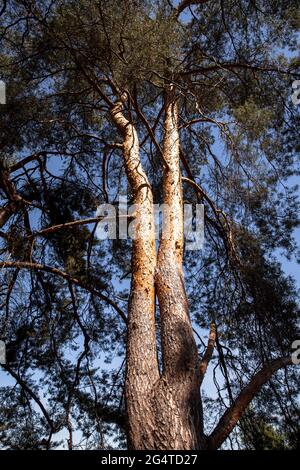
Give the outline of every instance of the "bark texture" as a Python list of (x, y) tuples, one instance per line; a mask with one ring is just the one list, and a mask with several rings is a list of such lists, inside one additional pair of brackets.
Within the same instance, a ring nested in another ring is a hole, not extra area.
[(209, 334), (207, 347), (203, 357), (200, 364), (200, 385), (202, 384), (204, 377), (213, 354), (214, 349), (216, 340), (216, 327), (215, 322), (211, 322), (210, 328), (210, 332)]
[[(225, 413), (210, 436), (206, 437), (203, 431), (202, 406), (200, 392), (201, 385), (215, 346), (216, 336), (216, 324), (212, 322), (206, 352), (200, 362), (189, 314), (188, 300), (186, 296), (182, 263), (184, 235), (183, 230), (183, 200), (180, 164), (180, 153), (177, 102), (172, 86), (168, 86), (165, 101), (165, 121), (163, 151), (163, 193), (164, 203), (169, 209), (167, 226), (163, 230), (157, 255), (155, 247), (155, 233), (152, 190), (140, 160), (138, 136), (134, 124), (125, 117), (123, 110), (123, 100), (118, 101), (111, 109), (112, 119), (123, 135), (123, 158), (128, 180), (132, 190), (135, 204), (135, 231), (133, 243), (131, 291), (127, 323), (128, 327), (125, 389), (128, 443), (129, 449), (144, 450), (194, 450), (219, 448), (235, 426), (252, 399), (276, 370), (291, 363), (290, 358), (281, 358), (265, 365), (261, 371), (256, 374)], [(155, 313), (155, 295), (159, 302), (162, 354), (162, 370), (160, 374), (157, 356)]]
[[(123, 136), (123, 157), (128, 180), (131, 186), (136, 206), (135, 217), (136, 232), (133, 243), (131, 295), (128, 316), (127, 361), (125, 392), (127, 408), (128, 430), (128, 443), (130, 448), (139, 449), (199, 449), (202, 433), (201, 422), (199, 384), (200, 372), (198, 355), (188, 311), (188, 303), (185, 291), (182, 267), (183, 247), (183, 201), (181, 176), (179, 162), (179, 141), (177, 107), (174, 91), (170, 86), (165, 101), (165, 123), (163, 156), (166, 163), (163, 176), (164, 202), (169, 208), (169, 222), (162, 236), (158, 253), (156, 258), (152, 191), (140, 161), (138, 136), (134, 126), (124, 115), (122, 101), (117, 102), (111, 112), (112, 117)], [(161, 337), (163, 357), (163, 371), (160, 377), (157, 356), (155, 318), (155, 285), (159, 302), (161, 321)]]
[(180, 162), (177, 102), (171, 85), (166, 95), (165, 108), (165, 122), (163, 151), (166, 164), (163, 176), (163, 190), (164, 204), (168, 206), (169, 211), (167, 227), (163, 230), (157, 257), (156, 282), (157, 294), (159, 303), (161, 324), (161, 338), (163, 358), (163, 375), (156, 387), (153, 400), (156, 420), (155, 438), (158, 449), (199, 449), (201, 445), (200, 439), (202, 432), (201, 407), (199, 389), (199, 361), (197, 349), (189, 316), (188, 302), (185, 290), (182, 265), (184, 236), (183, 231), (183, 201)]
[(122, 111), (122, 101), (118, 101), (112, 110), (111, 114), (113, 119), (123, 136), (123, 157), (128, 180), (133, 192), (134, 203), (137, 208), (135, 212), (135, 221), (136, 231), (133, 243), (131, 293), (128, 315), (126, 373), (125, 394), (127, 410), (128, 428), (128, 442), (129, 448), (140, 449), (147, 449), (154, 448), (154, 427), (153, 414), (150, 401), (150, 396), (154, 385), (159, 379), (159, 373), (157, 359), (155, 319), (155, 289), (154, 280), (156, 260), (152, 191), (140, 161), (138, 135), (134, 126), (124, 115)]

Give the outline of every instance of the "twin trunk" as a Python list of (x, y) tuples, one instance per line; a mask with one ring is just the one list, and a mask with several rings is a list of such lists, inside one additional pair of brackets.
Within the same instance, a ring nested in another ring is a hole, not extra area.
[[(164, 203), (168, 208), (168, 231), (161, 236), (159, 250), (156, 256), (152, 191), (140, 161), (138, 137), (133, 124), (126, 119), (122, 111), (122, 103), (118, 102), (112, 112), (113, 119), (122, 132), (124, 140), (124, 159), (127, 177), (132, 189), (136, 206), (136, 232), (133, 246), (131, 294), (128, 315), (127, 364), (125, 389), (128, 423), (128, 439), (129, 449), (198, 449), (202, 447), (202, 423), (200, 395), (200, 374), (198, 354), (189, 317), (188, 306), (182, 269), (183, 243), (183, 201), (179, 154), (179, 138), (177, 118), (177, 106), (174, 92), (170, 86), (165, 101), (165, 123), (163, 153), (165, 164), (163, 178)], [(155, 294), (159, 302), (163, 371), (159, 371), (157, 356), (155, 314)]]

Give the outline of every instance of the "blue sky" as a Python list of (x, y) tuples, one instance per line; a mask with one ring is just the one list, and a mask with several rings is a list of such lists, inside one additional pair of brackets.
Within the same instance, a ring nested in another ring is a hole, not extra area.
[[(295, 279), (298, 287), (300, 288), (299, 265), (295, 259), (289, 261), (283, 256), (282, 256), (279, 251), (276, 255), (282, 264), (284, 271)], [(205, 378), (204, 386), (206, 393), (213, 397), (217, 393), (213, 382), (212, 370), (210, 368), (207, 375)], [(10, 378), (7, 374), (0, 370), (0, 386), (10, 385), (14, 385), (14, 380)], [(50, 167), (53, 173), (59, 174), (60, 170), (60, 159), (56, 157), (52, 157)], [(298, 178), (292, 177), (289, 181), (289, 185), (293, 186), (298, 183)], [(295, 231), (295, 238), (300, 246), (300, 228)], [(65, 438), (64, 432), (61, 437)], [(103, 364), (100, 359), (101, 368)], [(33, 224), (35, 222), (33, 218)], [(300, 191), (298, 194), (300, 195)], [(183, 18), (186, 19), (187, 17)]]

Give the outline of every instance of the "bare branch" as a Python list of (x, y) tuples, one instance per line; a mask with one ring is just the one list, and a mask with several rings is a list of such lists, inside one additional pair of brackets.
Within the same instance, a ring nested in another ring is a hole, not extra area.
[(7, 4), (7, 1), (5, 0), (3, 0), (3, 5), (0, 11), (0, 16), (2, 16), (5, 12)]
[(67, 273), (53, 267), (36, 263), (24, 262), (15, 261), (13, 262), (0, 262), (0, 268), (20, 268), (32, 270), (37, 271), (41, 270), (58, 276), (84, 289), (94, 295), (98, 297), (112, 307), (120, 316), (125, 323), (127, 323), (127, 318), (125, 314), (116, 303), (105, 295), (100, 292), (92, 287), (87, 285), (81, 281), (73, 277)]
[(234, 62), (222, 63), (216, 62), (215, 64), (201, 67), (201, 66), (188, 70), (181, 72), (180, 75), (185, 76), (189, 75), (213, 72), (222, 70), (229, 71), (237, 69), (247, 69), (252, 71), (263, 72), (274, 72), (287, 75), (293, 75), (298, 76), (298, 74), (290, 71), (290, 70), (281, 69), (275, 65), (268, 65), (262, 66), (253, 64), (245, 63)]
[(164, 165), (169, 169), (169, 166), (164, 157), (164, 155), (160, 145), (157, 141), (155, 135), (155, 134), (152, 128), (139, 106), (136, 96), (135, 96), (133, 100), (133, 101), (137, 115), (138, 115), (145, 126), (151, 139), (155, 146), (161, 158)]
[(178, 6), (176, 10), (176, 17), (177, 17), (187, 8), (191, 6), (196, 5), (207, 3), (210, 0), (183, 0)]
[[(85, 225), (92, 223), (98, 223), (102, 220), (105, 219), (106, 221), (115, 220), (115, 218), (114, 217), (102, 216), (98, 216), (100, 217), (95, 217), (67, 222), (62, 224), (54, 225), (39, 231), (33, 234), (34, 237), (39, 236), (43, 236), (49, 233), (51, 233), (57, 231), (61, 229), (67, 229), (72, 228), (76, 226)], [(119, 215), (118, 218), (125, 218), (132, 219), (136, 216), (133, 214), (131, 215)]]
[(240, 262), (238, 256), (234, 243), (232, 231), (227, 215), (221, 210), (216, 207), (214, 203), (211, 199), (205, 192), (193, 179), (182, 177), (182, 180), (193, 186), (196, 191), (200, 194), (201, 198), (205, 199), (208, 203), (212, 210), (218, 222), (215, 227), (218, 231), (224, 242), (228, 257), (233, 257), (238, 264)]
[(22, 168), (27, 164), (33, 161), (38, 160), (42, 157), (52, 156), (55, 155), (63, 157), (65, 156), (69, 157), (73, 157), (77, 154), (74, 153), (64, 152), (57, 151), (43, 150), (30, 155), (29, 155), (21, 160), (16, 162), (10, 166), (9, 165), (8, 172), (10, 173), (14, 172)]
[(16, 381), (22, 388), (36, 403), (39, 407), (47, 422), (52, 432), (55, 430), (54, 424), (44, 406), (37, 394), (32, 391), (32, 390), (20, 376), (15, 372), (7, 365), (5, 364), (1, 364), (4, 370), (8, 372)]
[(263, 368), (253, 376), (248, 385), (244, 387), (232, 405), (228, 408), (211, 434), (208, 439), (208, 447), (210, 450), (214, 450), (218, 449), (229, 435), (254, 397), (277, 370), (292, 364), (292, 360), (291, 357), (282, 357), (265, 364)]
[(12, 202), (8, 204), (0, 209), (0, 228), (3, 227), (16, 210), (17, 210), (18, 206), (15, 202)]
[(215, 322), (211, 322), (210, 328), (210, 332), (209, 334), (207, 347), (202, 359), (200, 363), (200, 386), (202, 383), (209, 363), (212, 357), (216, 339), (216, 327)]

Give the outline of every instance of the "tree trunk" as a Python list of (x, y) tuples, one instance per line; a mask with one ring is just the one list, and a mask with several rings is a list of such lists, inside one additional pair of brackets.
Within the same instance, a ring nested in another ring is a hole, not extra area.
[(149, 449), (154, 448), (154, 427), (153, 414), (150, 400), (151, 392), (155, 383), (159, 380), (159, 372), (157, 358), (155, 321), (155, 290), (154, 281), (156, 258), (152, 191), (140, 161), (138, 136), (133, 124), (126, 119), (122, 112), (122, 103), (120, 100), (112, 110), (112, 118), (120, 130), (123, 136), (123, 157), (128, 180), (131, 187), (136, 208), (135, 215), (136, 233), (133, 242), (131, 293), (128, 314), (125, 395), (128, 426), (128, 447), (134, 449)]
[[(163, 176), (164, 202), (169, 208), (169, 221), (167, 232), (163, 232), (156, 262), (152, 192), (140, 162), (138, 138), (135, 128), (123, 115), (121, 102), (117, 103), (112, 112), (112, 117), (123, 134), (124, 142), (123, 156), (128, 179), (134, 195), (134, 204), (138, 205), (136, 213), (137, 231), (133, 246), (131, 295), (128, 316), (127, 363), (125, 391), (128, 425), (128, 447), (134, 449), (180, 449), (191, 450), (201, 448), (202, 424), (200, 392), (200, 365), (188, 311), (188, 303), (185, 291), (182, 267), (183, 245), (183, 202), (181, 176), (179, 162), (179, 135), (177, 121), (177, 106), (174, 91), (170, 88), (166, 94), (165, 113), (164, 158), (166, 165)], [(155, 285), (160, 309), (163, 370), (160, 377), (157, 358), (155, 320)]]
[(163, 230), (158, 253), (156, 275), (156, 285), (160, 311), (161, 325), (161, 337), (163, 360), (163, 374), (161, 380), (156, 386), (153, 400), (156, 426), (155, 433), (156, 446), (160, 449), (180, 449), (189, 450), (201, 448), (202, 424), (200, 392), (200, 373), (198, 353), (189, 316), (187, 296), (185, 290), (182, 265), (184, 237), (183, 230), (183, 201), (180, 163), (178, 122), (176, 97), (171, 85), (166, 95), (165, 110), (164, 158), (168, 166), (164, 170), (163, 181), (164, 203), (168, 208), (168, 224)]

